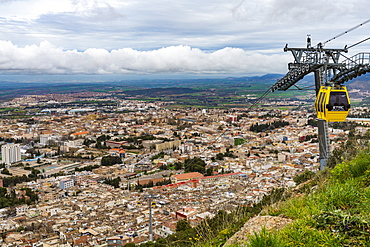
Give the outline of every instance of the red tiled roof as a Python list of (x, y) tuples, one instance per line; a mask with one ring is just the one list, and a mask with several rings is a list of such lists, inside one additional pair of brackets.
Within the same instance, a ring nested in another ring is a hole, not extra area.
[(82, 132), (78, 132), (71, 134), (75, 136), (78, 135), (88, 134), (88, 131), (84, 131)]
[(175, 175), (171, 176), (175, 178), (178, 180), (187, 180), (195, 178), (199, 178), (203, 177), (203, 174), (202, 174), (198, 172), (194, 172), (190, 173), (187, 173)]

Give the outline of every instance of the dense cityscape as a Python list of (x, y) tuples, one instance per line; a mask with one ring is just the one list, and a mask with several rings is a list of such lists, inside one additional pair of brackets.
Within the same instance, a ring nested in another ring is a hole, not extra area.
[(225, 247), (370, 246), (370, 46), (368, 9), (370, 1), (351, 0), (319, 1), (261, 0), (210, 1), (96, 0), (0, 0), (0, 247)]
[[(192, 108), (170, 108), (172, 102), (157, 101), (153, 102), (119, 99), (105, 93), (78, 93), (74, 94), (34, 95), (24, 96), (2, 103), (1, 136), (2, 153), (1, 186), (1, 205), (0, 239), (2, 246), (121, 246), (131, 243), (139, 244), (165, 237), (175, 233), (178, 222), (185, 219), (194, 227), (206, 219), (214, 217), (220, 210), (231, 211), (240, 206), (251, 207), (276, 188), (290, 188), (295, 186), (294, 176), (306, 171), (317, 172), (319, 165), (317, 131), (312, 110), (303, 108), (299, 110), (282, 110), (270, 108), (257, 108), (245, 113), (244, 109)], [(332, 150), (345, 141), (350, 131), (333, 126), (329, 129)], [(362, 134), (369, 130), (369, 122), (361, 121), (352, 131)], [(30, 113), (31, 117), (13, 118), (11, 110), (17, 108), (24, 116)], [(356, 107), (351, 113), (368, 113), (368, 107)], [(286, 106), (298, 102), (285, 102)]]

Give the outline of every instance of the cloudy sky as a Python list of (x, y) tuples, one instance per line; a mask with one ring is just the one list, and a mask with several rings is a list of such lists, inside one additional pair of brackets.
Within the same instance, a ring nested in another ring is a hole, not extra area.
[[(369, 19), (370, 0), (312, 0), (308, 1), (296, 0), (188, 0), (184, 1), (172, 0), (152, 1), (148, 0), (0, 0), (0, 74), (121, 74), (125, 76), (140, 74), (147, 75), (204, 75), (208, 76), (239, 75), (262, 75), (268, 73), (286, 73), (288, 62), (293, 60), (291, 54), (283, 52), (283, 48), (287, 42), (290, 47), (306, 47), (306, 34), (312, 34), (313, 45), (327, 40)], [(326, 44), (326, 48), (342, 48), (346, 45), (351, 45), (370, 36), (370, 23)], [(364, 51), (370, 52), (370, 41), (350, 49), (348, 56)]]

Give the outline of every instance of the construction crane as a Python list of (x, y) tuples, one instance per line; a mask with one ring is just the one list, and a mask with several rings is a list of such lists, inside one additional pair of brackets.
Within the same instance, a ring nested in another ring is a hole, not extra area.
[[(370, 19), (330, 39), (323, 43), (319, 43), (315, 46), (312, 46), (311, 36), (307, 35), (307, 46), (303, 48), (290, 48), (287, 44), (284, 48), (284, 52), (291, 52), (294, 58), (293, 62), (288, 64), (288, 73), (280, 79), (273, 85), (258, 99), (251, 105), (247, 111), (256, 105), (271, 92), (278, 90), (285, 91), (294, 86), (298, 88), (295, 84), (309, 74), (314, 72), (316, 96), (315, 107), (318, 114), (318, 134), (319, 148), (320, 170), (322, 170), (326, 167), (330, 152), (328, 126), (328, 122), (335, 121), (344, 121), (348, 113), (350, 107), (350, 103), (347, 90), (343, 85), (346, 82), (366, 73), (370, 72), (370, 53), (359, 53), (349, 58), (345, 56), (349, 49), (370, 39), (369, 37), (350, 46), (339, 49), (328, 49), (324, 46), (329, 42), (362, 26), (370, 21)], [(333, 112), (333, 108), (330, 108), (330, 95), (334, 96), (337, 94), (346, 98), (343, 102), (343, 107), (341, 112)], [(345, 59), (340, 61), (341, 57)]]

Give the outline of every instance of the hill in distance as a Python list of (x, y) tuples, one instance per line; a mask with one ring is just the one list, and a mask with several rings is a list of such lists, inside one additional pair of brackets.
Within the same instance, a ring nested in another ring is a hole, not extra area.
[[(167, 95), (169, 88), (176, 94), (194, 93), (200, 90), (218, 89), (230, 93), (241, 91), (248, 92), (248, 86), (251, 92), (264, 92), (278, 80), (284, 76), (279, 74), (267, 74), (262, 76), (238, 77), (214, 78), (209, 78), (181, 79), (177, 78), (169, 79), (152, 79), (130, 80), (122, 80), (122, 76), (107, 76), (107, 77), (87, 75), (73, 75), (64, 76), (60, 75), (52, 76), (43, 76), (39, 75), (29, 76), (24, 76), (20, 75), (14, 76), (0, 76), (0, 85), (2, 89), (0, 93), (0, 100), (4, 100), (23, 95), (38, 94), (61, 93), (73, 93), (87, 91), (113, 92), (118, 91), (132, 91), (128, 94), (144, 95), (149, 96), (151, 89), (155, 88), (159, 90), (153, 90), (156, 96), (160, 95), (160, 91)], [(370, 87), (370, 75), (364, 75), (346, 83), (350, 89), (368, 90)], [(313, 76), (309, 75), (296, 84), (301, 87), (314, 86), (314, 81)], [(174, 88), (182, 88), (180, 91)]]

